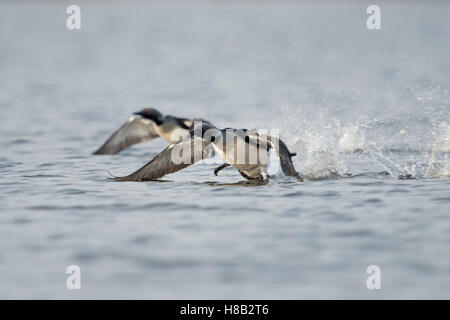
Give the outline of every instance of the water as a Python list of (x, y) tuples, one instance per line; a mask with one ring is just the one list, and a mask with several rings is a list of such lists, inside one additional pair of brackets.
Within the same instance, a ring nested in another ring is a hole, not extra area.
[[(280, 3), (132, 2), (127, 4), (77, 1), (82, 10), (82, 31), (70, 31), (65, 28), (65, 5), (58, 2), (1, 2), (0, 7), (0, 204), (0, 298), (366, 298), (450, 298), (450, 203), (449, 156), (450, 120), (449, 3), (382, 3), (382, 30), (370, 31), (365, 27), (366, 6), (353, 1), (344, 4)], [(220, 127), (277, 128), (291, 150), (298, 153), (295, 165), (307, 179), (303, 184), (281, 176), (264, 185), (246, 184), (234, 169), (224, 169), (217, 178), (213, 174), (214, 164), (198, 164), (165, 178), (166, 182), (116, 183), (108, 179), (107, 169), (118, 176), (134, 171), (158, 153), (167, 144), (157, 140), (130, 148), (118, 156), (94, 156), (90, 155), (131, 113), (147, 105), (173, 115), (203, 117)], [(82, 272), (82, 290), (67, 290), (65, 272), (68, 265), (79, 265)], [(366, 289), (367, 266), (378, 265), (381, 269), (381, 290)]]

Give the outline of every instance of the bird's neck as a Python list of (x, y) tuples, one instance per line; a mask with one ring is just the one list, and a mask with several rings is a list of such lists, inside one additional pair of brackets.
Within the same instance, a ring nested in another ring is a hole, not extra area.
[(163, 122), (163, 118), (161, 117), (156, 117), (153, 119), (151, 120), (154, 121), (157, 126), (160, 126)]
[(160, 116), (146, 115), (143, 116), (143, 117), (152, 121), (158, 126), (161, 125), (164, 121), (164, 117)]

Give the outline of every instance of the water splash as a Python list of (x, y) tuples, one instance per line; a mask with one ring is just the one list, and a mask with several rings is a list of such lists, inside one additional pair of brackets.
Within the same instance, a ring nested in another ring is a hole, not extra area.
[(336, 130), (336, 126), (330, 119), (326, 112), (320, 112), (315, 116), (298, 110), (294, 115), (291, 108), (299, 109), (292, 106), (286, 106), (281, 109), (281, 115), (287, 115), (282, 119), (283, 127), (281, 131), (282, 137), (291, 147), (292, 151), (298, 153), (294, 159), (294, 163), (300, 170), (303, 177), (310, 180), (336, 178), (348, 175), (348, 171), (344, 163), (339, 156), (338, 140), (335, 134)]
[(428, 168), (426, 176), (432, 179), (439, 179), (450, 178), (450, 161), (449, 157), (450, 149), (450, 125), (445, 122), (441, 122), (437, 127), (432, 133), (433, 139), (432, 147), (428, 161)]
[(349, 153), (356, 152), (360, 152), (364, 149), (365, 145), (365, 137), (359, 125), (352, 126), (344, 126), (341, 130), (342, 132), (338, 141), (338, 147), (340, 152)]
[(305, 178), (310, 180), (319, 179), (334, 178), (342, 176), (342, 173), (345, 171), (339, 158), (339, 153), (337, 147), (337, 142), (332, 135), (323, 135), (310, 133), (301, 139), (299, 139), (296, 145), (297, 149), (303, 148), (305, 152), (302, 152), (303, 158), (299, 159), (300, 165), (303, 170), (302, 174)]
[(415, 170), (415, 166), (406, 166), (402, 168), (401, 166), (384, 154), (374, 142), (370, 142), (365, 150), (367, 152), (371, 155), (376, 162), (382, 166), (384, 170), (392, 176), (398, 177), (400, 179), (410, 179), (416, 177), (414, 176)]
[(293, 160), (296, 167), (304, 177), (311, 180), (333, 178), (370, 172), (381, 166), (391, 177), (400, 179), (423, 178), (449, 178), (450, 126), (447, 120), (448, 112), (433, 99), (428, 101), (426, 106), (416, 113), (395, 113), (390, 111), (385, 114), (377, 115), (353, 114), (353, 119), (346, 114), (342, 115), (324, 106), (309, 104), (300, 106), (291, 104), (285, 104), (275, 110), (269, 117), (265, 117), (261, 122), (263, 126), (280, 129), (281, 138), (286, 142), (290, 149), (299, 155)]

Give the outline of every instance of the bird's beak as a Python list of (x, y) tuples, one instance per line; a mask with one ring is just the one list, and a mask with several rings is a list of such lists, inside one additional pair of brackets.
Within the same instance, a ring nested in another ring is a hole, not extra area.
[(142, 113), (140, 112), (134, 112), (134, 115), (137, 115), (142, 116)]

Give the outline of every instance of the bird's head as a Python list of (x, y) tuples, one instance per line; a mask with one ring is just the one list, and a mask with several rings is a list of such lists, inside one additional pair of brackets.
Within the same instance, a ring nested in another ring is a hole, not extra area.
[(191, 138), (193, 138), (197, 137), (209, 141), (213, 143), (217, 141), (219, 137), (223, 136), (222, 135), (222, 131), (217, 128), (213, 125), (208, 122), (202, 121), (195, 121), (194, 124), (194, 128), (190, 133)]
[(153, 121), (158, 124), (162, 122), (163, 118), (163, 115), (157, 110), (153, 108), (144, 108), (139, 111), (134, 113), (134, 114)]

